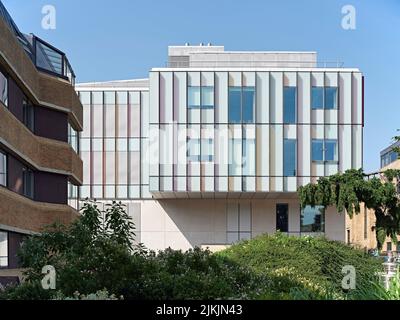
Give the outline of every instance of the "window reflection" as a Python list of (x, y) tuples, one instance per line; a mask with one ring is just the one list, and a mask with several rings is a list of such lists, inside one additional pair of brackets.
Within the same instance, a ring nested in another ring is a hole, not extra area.
[(325, 232), (325, 207), (323, 206), (318, 206), (312, 207), (310, 206), (306, 206), (301, 212), (301, 232)]
[(284, 115), (284, 123), (288, 124), (292, 124), (296, 123), (296, 118), (297, 100), (296, 87), (284, 87), (284, 111), (283, 109)]

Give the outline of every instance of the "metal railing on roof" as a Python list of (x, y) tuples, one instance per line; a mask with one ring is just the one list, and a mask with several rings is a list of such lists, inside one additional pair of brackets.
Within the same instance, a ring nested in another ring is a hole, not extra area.
[(32, 36), (32, 43), (34, 50), (33, 56), (36, 67), (40, 70), (51, 74), (56, 76), (60, 76), (69, 80), (72, 85), (76, 84), (75, 83), (75, 74), (66, 56), (63, 52), (39, 38), (33, 35)]

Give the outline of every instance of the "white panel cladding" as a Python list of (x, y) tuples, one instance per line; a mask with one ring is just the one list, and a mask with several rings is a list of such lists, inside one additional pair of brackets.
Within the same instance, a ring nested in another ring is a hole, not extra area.
[(300, 72), (298, 75), (297, 83), (298, 85), (298, 123), (302, 124), (306, 123), (310, 123), (311, 119), (311, 78), (310, 73)]
[(243, 144), (242, 148), (244, 148), (243, 153), (245, 156), (243, 160), (243, 170), (242, 175), (246, 177), (243, 178), (243, 191), (250, 192), (255, 192), (255, 185), (256, 181), (255, 177), (256, 173), (256, 129), (255, 125), (244, 125), (243, 128), (243, 141), (242, 139)]
[(292, 87), (296, 87), (297, 85), (297, 76), (296, 72), (285, 72), (283, 78), (283, 85), (285, 86)]
[(297, 190), (297, 178), (295, 177), (284, 177), (284, 191), (289, 192), (296, 192)]
[(159, 151), (160, 153), (159, 142), (160, 144), (159, 129), (159, 125), (150, 124), (149, 143), (149, 160), (150, 166), (149, 164), (150, 170), (150, 191), (155, 191), (159, 190), (159, 178), (160, 174), (159, 169), (160, 159)]
[(236, 192), (242, 191), (242, 181), (241, 177), (242, 173), (242, 165), (243, 161), (242, 152), (242, 130), (241, 125), (230, 125), (229, 128), (229, 177), (230, 175), (229, 182), (229, 191), (238, 191)]
[(251, 87), (255, 87), (256, 83), (256, 81), (255, 72), (243, 72), (242, 81), (242, 86)]
[(229, 72), (229, 86), (232, 87), (238, 87), (242, 86), (242, 73), (240, 72)]
[(201, 119), (201, 109), (199, 108), (190, 108), (192, 109), (188, 109), (188, 122), (190, 123), (199, 124)]
[(341, 172), (345, 172), (344, 171), (352, 168), (352, 132), (351, 125), (340, 125), (339, 128), (339, 142), (340, 140), (339, 147), (339, 169)]
[(251, 224), (252, 218), (251, 220), (252, 212), (251, 207), (251, 203), (246, 201), (247, 202), (240, 202), (239, 205), (240, 210), (239, 221), (239, 231), (242, 232), (247, 232), (251, 231), (252, 227)]
[(174, 120), (180, 123), (186, 123), (187, 115), (187, 89), (186, 72), (174, 72), (174, 82), (173, 86), (174, 90)]
[(353, 140), (352, 138), (353, 143), (352, 148), (352, 164), (353, 168), (357, 169), (361, 168), (363, 164), (362, 161), (362, 126), (360, 125), (355, 125), (353, 126), (352, 127), (352, 132)]
[(338, 126), (336, 125), (325, 125), (325, 139), (330, 139), (337, 140), (338, 138)]
[(214, 72), (201, 72), (201, 86), (214, 86)]
[(239, 211), (238, 204), (235, 202), (228, 202), (227, 205), (227, 229), (228, 233), (231, 232), (238, 232), (239, 230)]
[(141, 183), (144, 184), (149, 184), (149, 178), (150, 174), (149, 169), (150, 168), (149, 163), (150, 163), (149, 158), (149, 143), (148, 139), (142, 139), (141, 142)]
[(311, 161), (311, 125), (300, 125), (298, 128), (298, 161), (297, 165), (298, 169), (298, 176), (302, 177), (304, 178), (299, 178), (298, 184), (301, 185), (309, 183), (310, 181), (309, 177), (311, 173), (310, 169)]
[(187, 77), (188, 86), (200, 86), (201, 84), (200, 72), (188, 72), (188, 79)]
[(256, 75), (256, 121), (258, 124), (265, 123), (269, 123), (269, 72), (257, 72)]
[(353, 124), (362, 124), (362, 98), (363, 100), (362, 93), (362, 77), (361, 73), (353, 73), (352, 76), (352, 95), (353, 99), (352, 104), (352, 120)]
[(338, 110), (325, 110), (325, 123), (328, 124), (337, 124), (338, 122)]
[(214, 141), (215, 159), (216, 166), (215, 167), (215, 175), (217, 176), (216, 187), (217, 191), (228, 191), (228, 179), (229, 153), (229, 134), (228, 125), (217, 125), (216, 128)]
[(271, 180), (270, 191), (283, 191), (283, 181), (282, 177), (283, 175), (283, 125), (271, 125), (270, 129), (270, 170)]
[(215, 75), (215, 114), (216, 120), (215, 118), (216, 123), (228, 123), (228, 72), (216, 72)]
[(284, 138), (287, 139), (296, 139), (297, 137), (297, 125), (291, 124), (285, 124), (284, 127)]
[(84, 138), (88, 138), (91, 136), (90, 127), (90, 122), (91, 124), (90, 118), (90, 114), (91, 106), (86, 104), (83, 104), (83, 130), (81, 133), (81, 137)]
[(321, 109), (314, 109), (316, 110), (311, 110), (312, 119), (311, 120), (313, 124), (323, 124), (324, 122), (324, 118), (325, 110)]
[[(202, 141), (201, 150), (202, 157), (203, 161), (201, 171), (201, 175), (207, 177), (214, 177), (214, 166), (215, 162), (214, 149), (214, 126), (210, 125), (204, 125), (201, 130)], [(214, 182), (211, 183), (210, 179), (203, 179), (203, 189), (207, 191), (214, 191)], [(211, 162), (207, 159), (211, 155)]]
[(172, 183), (173, 169), (173, 154), (174, 132), (174, 127), (173, 123), (168, 125), (164, 125), (160, 126), (161, 131), (160, 132), (160, 173), (161, 177), (160, 179), (161, 189), (164, 191), (172, 191), (173, 187)]
[(324, 129), (324, 125), (312, 125), (311, 128), (311, 133), (312, 139), (324, 139), (324, 134), (325, 136)]
[(270, 120), (271, 124), (279, 124), (283, 123), (283, 76), (282, 72), (271, 72), (270, 75)]
[(338, 87), (338, 76), (337, 72), (326, 72), (325, 75), (325, 86), (330, 87)]
[(328, 176), (338, 173), (338, 165), (333, 163), (326, 163), (325, 166), (326, 171), (326, 175)]
[(312, 162), (311, 167), (311, 173), (313, 177), (317, 177), (324, 176), (325, 174), (325, 167), (324, 163), (316, 162)]
[(161, 72), (160, 75), (160, 123), (172, 123), (173, 119), (173, 72)]
[(312, 72), (311, 77), (311, 86), (314, 87), (324, 87), (324, 73), (322, 72)]
[[(197, 158), (197, 160), (192, 160), (188, 159), (187, 174), (188, 178), (187, 182), (189, 191), (200, 191), (200, 185), (201, 187), (200, 178), (201, 171), (200, 168), (200, 163)], [(200, 125), (189, 125), (187, 131), (188, 141), (193, 140), (196, 146), (195, 148), (197, 154), (200, 151), (200, 140), (201, 136)], [(193, 145), (191, 146), (188, 145), (188, 151), (193, 149)], [(200, 156), (200, 154), (196, 155)]]
[(351, 124), (352, 120), (352, 78), (351, 73), (347, 73), (341, 72), (339, 75), (339, 93), (340, 91), (339, 98), (339, 124)]
[(149, 80), (151, 93), (150, 96), (150, 111), (149, 115), (150, 115), (149, 119), (151, 124), (159, 123), (159, 73), (157, 72), (150, 72)]
[(257, 166), (256, 169), (256, 175), (258, 176), (257, 181), (257, 191), (265, 191), (263, 192), (269, 191), (269, 172), (270, 154), (269, 150), (270, 146), (270, 141), (269, 132), (270, 130), (269, 125), (258, 125), (256, 128), (256, 135), (257, 133), (256, 142), (256, 152), (257, 156), (256, 161)]
[(177, 142), (177, 149), (176, 156), (177, 154), (176, 164), (176, 168), (175, 175), (178, 176), (178, 182), (177, 191), (186, 191), (186, 187), (187, 163), (187, 131), (185, 125), (178, 125), (178, 131), (176, 136)]
[(141, 136), (144, 137), (148, 137), (149, 135), (149, 124), (150, 120), (149, 109), (149, 92), (142, 92), (141, 95), (140, 107), (141, 113)]

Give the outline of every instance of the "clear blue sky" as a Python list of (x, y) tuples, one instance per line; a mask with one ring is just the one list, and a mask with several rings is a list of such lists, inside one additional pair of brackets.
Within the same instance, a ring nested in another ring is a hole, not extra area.
[[(97, 0), (2, 0), (21, 30), (26, 33), (32, 32), (66, 52), (77, 75), (77, 82), (98, 81), (147, 77), (150, 67), (165, 66), (168, 45), (189, 43), (196, 44), (201, 42), (222, 45), (228, 50), (316, 50), (321, 61), (334, 60), (344, 61), (346, 67), (359, 67), (366, 77), (364, 149), (364, 165), (366, 172), (379, 168), (379, 152), (388, 145), (400, 126), (400, 78), (395, 74), (400, 72), (400, 0), (275, 0), (248, 0), (244, 1), (224, 0), (151, 0), (147, 1), (121, 0), (107, 1)], [(57, 30), (41, 29), (42, 7), (48, 4), (54, 5), (57, 11)], [(341, 28), (341, 7), (351, 3), (356, 9), (356, 30), (345, 30)]]

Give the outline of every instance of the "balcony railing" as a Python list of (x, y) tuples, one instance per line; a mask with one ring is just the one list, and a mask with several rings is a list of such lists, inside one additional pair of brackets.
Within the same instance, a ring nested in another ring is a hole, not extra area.
[(49, 73), (56, 76), (60, 76), (64, 78), (69, 80), (72, 85), (76, 84), (75, 83), (75, 75), (73, 70), (65, 54), (61, 51), (36, 36), (32, 35), (33, 55), (32, 57), (37, 68), (42, 71)]

